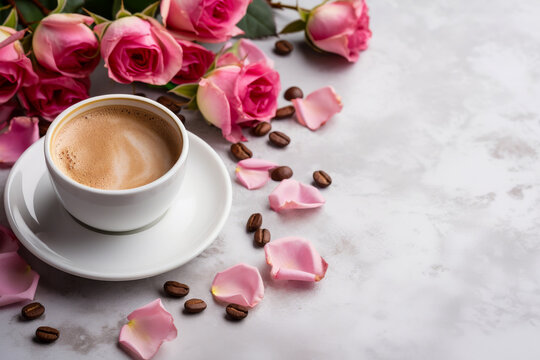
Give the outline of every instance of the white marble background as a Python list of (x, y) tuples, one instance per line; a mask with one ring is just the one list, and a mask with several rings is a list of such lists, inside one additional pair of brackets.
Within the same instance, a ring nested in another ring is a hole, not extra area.
[[(281, 75), (283, 88), (298, 84), (306, 93), (330, 83), (342, 96), (345, 110), (315, 133), (290, 120), (275, 122), (273, 127), (290, 135), (293, 143), (283, 151), (269, 147), (264, 139), (250, 139), (248, 146), (260, 157), (292, 166), (297, 180), (309, 182), (312, 171), (321, 168), (331, 173), (335, 183), (323, 192), (328, 202), (319, 210), (278, 215), (268, 209), (266, 197), (276, 184), (251, 192), (235, 183), (232, 213), (219, 237), (202, 255), (179, 269), (145, 280), (117, 283), (86, 280), (58, 272), (23, 250), (23, 255), (42, 276), (35, 297), (47, 307), (45, 319), (27, 323), (18, 321), (19, 305), (0, 308), (0, 359), (127, 359), (115, 343), (126, 314), (160, 296), (159, 290), (165, 280), (175, 279), (191, 285), (191, 295), (205, 299), (210, 307), (198, 316), (181, 315), (182, 301), (164, 298), (164, 305), (173, 315), (180, 334), (176, 340), (164, 344), (155, 359), (511, 359), (538, 359), (540, 348), (540, 180), (540, 1), (475, 0), (471, 1), (370, 0), (373, 36), (370, 48), (354, 66), (336, 57), (316, 54), (305, 47), (300, 34), (285, 37), (296, 44), (296, 52), (283, 59), (272, 54), (273, 39), (257, 43), (272, 56)], [(254, 248), (243, 228), (248, 215), (259, 210), (274, 238), (297, 234), (310, 239), (330, 264), (326, 278), (316, 285), (270, 281), (262, 250)], [(223, 319), (224, 309), (212, 301), (209, 289), (214, 273), (241, 261), (260, 267), (266, 284), (265, 298), (243, 323), (233, 324)], [(205, 125), (196, 114), (188, 114), (188, 129), (204, 138), (221, 156), (233, 175), (234, 164), (218, 131)], [(43, 347), (31, 341), (38, 323), (60, 328), (62, 338), (55, 344)], [(132, 90), (107, 81), (103, 70), (94, 73), (92, 95)], [(293, 19), (293, 12), (283, 11), (277, 17), (281, 25)], [(3, 185), (8, 171), (2, 170), (0, 176)], [(0, 221), (6, 223), (2, 210)]]

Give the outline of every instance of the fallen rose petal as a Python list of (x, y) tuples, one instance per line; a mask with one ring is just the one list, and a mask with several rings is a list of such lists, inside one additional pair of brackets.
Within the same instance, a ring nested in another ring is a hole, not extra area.
[(30, 266), (19, 256), (17, 252), (9, 252), (0, 254), (0, 306), (4, 306), (10, 304), (26, 300), (32, 300), (34, 297), (38, 282), (39, 276), (35, 271), (31, 270)]
[(146, 360), (152, 358), (157, 352), (164, 341), (171, 341), (177, 337), (177, 332), (172, 315), (165, 309), (159, 298), (150, 303), (134, 311), (127, 316), (129, 322), (121, 328), (119, 338), (119, 342), (123, 349), (133, 358)]
[(238, 162), (236, 169), (236, 177), (238, 181), (248, 189), (257, 189), (265, 185), (268, 181), (270, 179), (269, 170), (274, 168), (278, 166), (278, 164), (269, 161), (258, 159), (250, 158)]
[(236, 265), (216, 274), (212, 286), (211, 291), (215, 299), (224, 303), (233, 303), (250, 307), (253, 307), (259, 303), (264, 296), (264, 286), (259, 271), (255, 267), (242, 263)]
[(313, 246), (308, 240), (297, 237), (287, 237), (275, 240), (265, 245), (264, 249), (267, 263), (271, 266), (271, 274), (274, 279), (287, 280), (312, 281), (318, 281), (324, 278), (328, 265), (324, 259), (320, 256)]
[(342, 110), (343, 106), (340, 98), (331, 86), (327, 86), (311, 93), (303, 99), (301, 98), (292, 99), (295, 110), (297, 121), (301, 124), (312, 130), (317, 130), (323, 125), (334, 115)]
[(270, 207), (277, 212), (289, 209), (303, 209), (321, 207), (325, 202), (325, 201), (318, 189), (310, 185), (307, 185), (292, 179), (287, 179), (280, 182), (280, 183), (269, 196)]
[(5, 253), (18, 251), (19, 246), (18, 242), (15, 236), (11, 230), (2, 226), (0, 226), (0, 254)]
[(21, 116), (13, 118), (8, 129), (5, 133), (0, 134), (0, 164), (13, 165), (22, 153), (32, 144), (39, 139), (38, 119)]

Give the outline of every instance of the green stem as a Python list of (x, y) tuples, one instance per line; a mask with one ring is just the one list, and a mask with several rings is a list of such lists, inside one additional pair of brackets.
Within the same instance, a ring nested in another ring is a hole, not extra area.
[(307, 9), (305, 9), (290, 5), (284, 4), (283, 4), (280, 2), (278, 2), (274, 3), (269, 0), (270, 1), (267, 1), (270, 7), (277, 9), (288, 9), (297, 10), (299, 9), (305, 11), (310, 11)]
[(43, 5), (39, 0), (31, 0), (32, 3), (38, 7), (41, 12), (46, 16), (50, 13), (50, 10)]

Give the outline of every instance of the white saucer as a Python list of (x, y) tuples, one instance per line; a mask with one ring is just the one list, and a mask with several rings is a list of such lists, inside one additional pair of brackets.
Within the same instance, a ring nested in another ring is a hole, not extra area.
[(170, 270), (184, 264), (198, 255), (214, 241), (229, 215), (232, 201), (232, 190), (230, 178), (225, 166), (213, 149), (197, 136), (189, 133), (190, 151), (187, 164), (185, 179), (175, 202), (165, 215), (156, 223), (141, 230), (127, 233), (106, 233), (93, 230), (75, 220), (60, 204), (51, 185), (46, 168), (43, 151), (43, 138), (26, 150), (13, 167), (6, 184), (4, 201), (8, 221), (21, 243), (38, 258), (52, 266), (69, 273), (87, 278), (112, 281), (131, 280), (153, 276)]

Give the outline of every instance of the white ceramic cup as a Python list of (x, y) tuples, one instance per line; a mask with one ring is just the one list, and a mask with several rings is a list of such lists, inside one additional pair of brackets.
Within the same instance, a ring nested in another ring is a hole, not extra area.
[[(162, 105), (152, 100), (138, 96), (122, 94), (113, 94), (89, 98), (70, 107), (57, 116), (50, 126), (45, 137), (44, 148), (46, 163), (52, 184), (59, 199), (67, 211), (74, 217), (83, 223), (98, 229), (117, 232), (137, 229), (152, 223), (165, 213), (178, 193), (184, 176), (189, 149), (189, 142), (187, 132), (180, 120), (168, 109)], [(178, 131), (178, 137), (182, 137), (182, 149), (180, 157), (169, 171), (159, 178), (150, 183), (134, 188), (122, 190), (110, 190), (93, 188), (79, 183), (75, 181), (61, 171), (52, 160), (51, 151), (55, 135), (60, 128), (79, 114), (97, 107), (102, 107), (108, 105), (127, 105), (149, 111), (168, 122)]]

